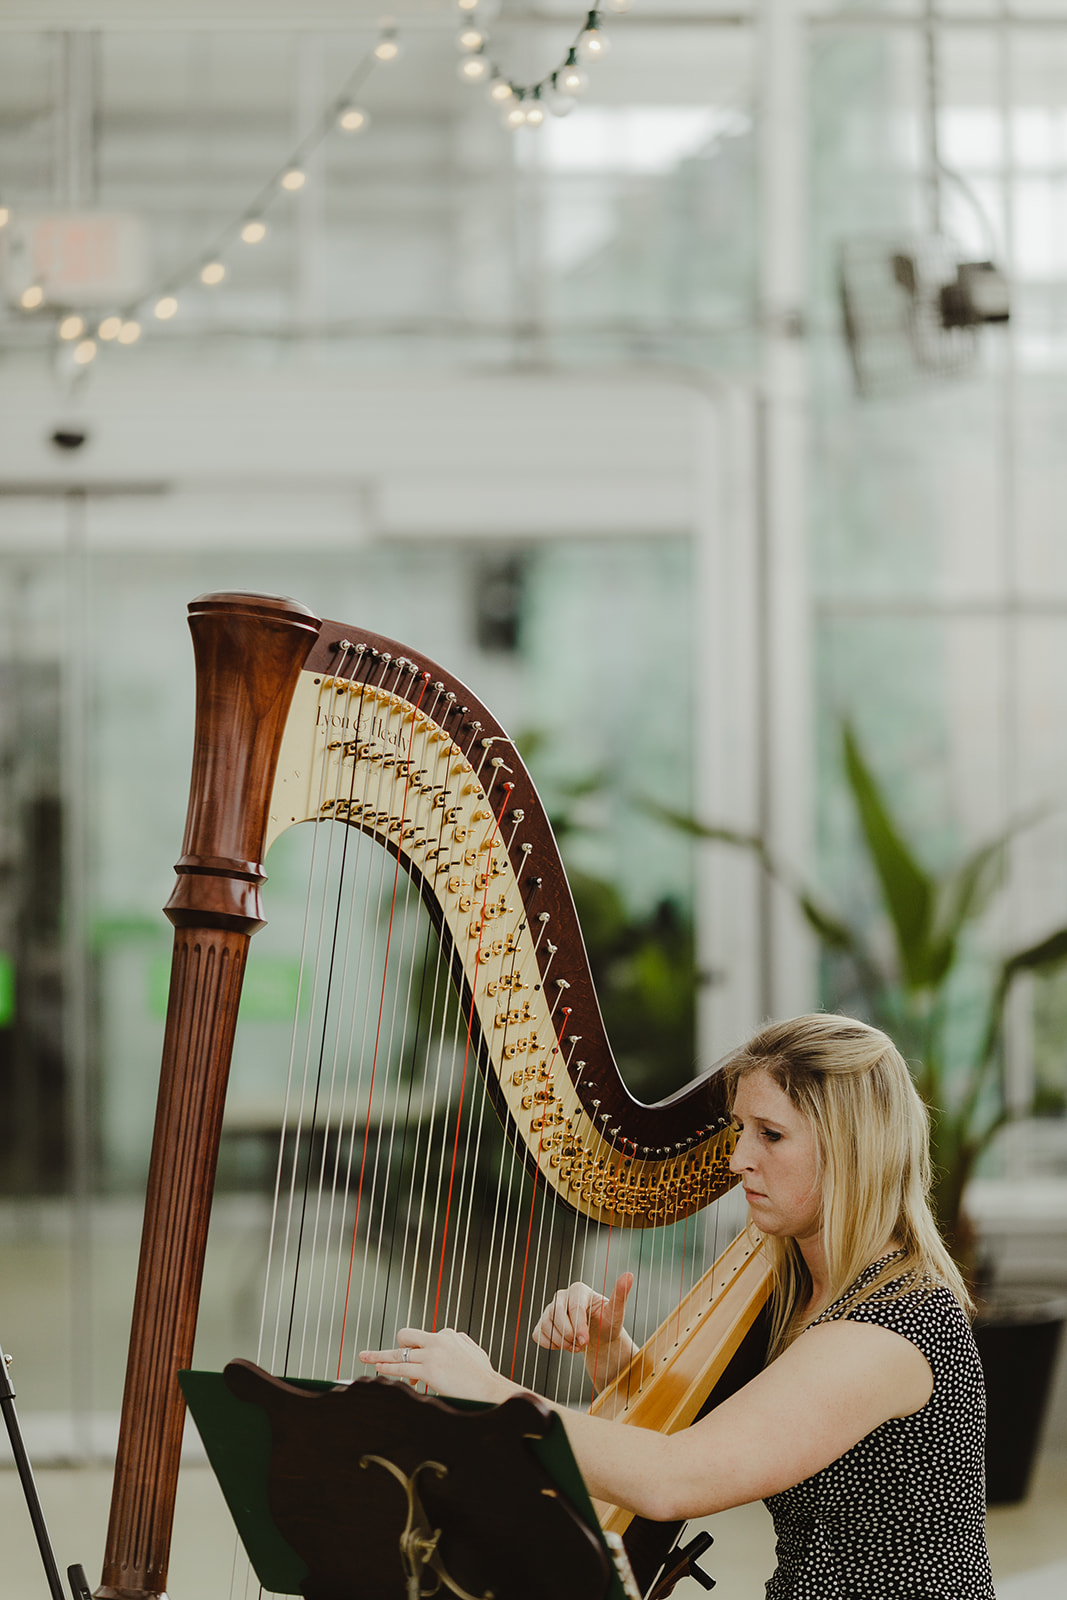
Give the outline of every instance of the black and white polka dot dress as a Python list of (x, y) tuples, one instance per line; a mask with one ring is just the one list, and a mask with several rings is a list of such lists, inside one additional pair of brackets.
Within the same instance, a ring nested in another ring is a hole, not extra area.
[(827, 1309), (817, 1321), (845, 1318), (888, 1327), (916, 1345), (928, 1360), (935, 1380), (931, 1398), (919, 1412), (904, 1418), (888, 1420), (825, 1469), (766, 1501), (777, 1535), (778, 1568), (766, 1587), (767, 1600), (993, 1600), (994, 1594), (984, 1532), (984, 1441), (985, 1401), (983, 1377), (969, 1322), (955, 1297), (945, 1287), (913, 1290), (892, 1300), (882, 1291), (852, 1311), (845, 1308), (850, 1295), (876, 1275), (886, 1258), (871, 1265), (843, 1299)]

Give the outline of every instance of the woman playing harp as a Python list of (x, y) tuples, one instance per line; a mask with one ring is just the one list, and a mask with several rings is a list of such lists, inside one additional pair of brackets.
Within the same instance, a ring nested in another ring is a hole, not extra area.
[[(744, 1186), (752, 1221), (766, 1239), (775, 1276), (770, 1361), (759, 1375), (695, 1425), (670, 1436), (563, 1410), (571, 1445), (593, 1495), (654, 1519), (694, 1518), (763, 1497), (776, 1523), (778, 1566), (766, 1589), (774, 1600), (863, 1596), (993, 1600), (984, 1533), (982, 1376), (968, 1321), (969, 1295), (936, 1230), (927, 1199), (930, 1178), (926, 1113), (899, 1053), (884, 1033), (852, 1019), (817, 1014), (766, 1027), (724, 1064), (738, 1135), (731, 1164)], [(465, 1334), (402, 1329), (395, 1349), (362, 1354), (382, 1375), (409, 1379), (451, 1396), (499, 1402), (518, 1390)], [(637, 1349), (622, 1325), (630, 1278), (624, 1274), (609, 1297), (578, 1283), (554, 1296), (532, 1336), (542, 1346), (583, 1355), (600, 1383), (623, 1370)]]

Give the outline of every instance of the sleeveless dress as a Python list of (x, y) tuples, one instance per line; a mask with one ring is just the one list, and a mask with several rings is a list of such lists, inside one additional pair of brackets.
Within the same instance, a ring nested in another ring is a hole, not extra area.
[(887, 1298), (888, 1285), (858, 1307), (848, 1309), (847, 1300), (876, 1276), (889, 1257), (873, 1263), (816, 1321), (847, 1319), (887, 1327), (915, 1344), (929, 1362), (935, 1380), (930, 1401), (914, 1415), (886, 1421), (825, 1469), (765, 1501), (776, 1527), (778, 1568), (765, 1587), (768, 1600), (995, 1600), (985, 1538), (984, 1459), (985, 1394), (982, 1371), (967, 1316), (948, 1288), (920, 1285), (896, 1298)]

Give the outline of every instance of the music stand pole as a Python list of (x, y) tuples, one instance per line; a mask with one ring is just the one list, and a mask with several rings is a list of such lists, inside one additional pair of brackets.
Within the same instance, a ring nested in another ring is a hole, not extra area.
[(15, 1393), (8, 1370), (9, 1359), (0, 1346), (0, 1409), (3, 1413), (15, 1462), (20, 1478), (53, 1600), (66, 1600), (29, 1459), (25, 1447), (14, 1403)]

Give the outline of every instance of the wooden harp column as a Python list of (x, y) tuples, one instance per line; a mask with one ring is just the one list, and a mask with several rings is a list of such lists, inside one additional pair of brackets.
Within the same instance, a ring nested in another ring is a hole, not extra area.
[[(111, 1515), (98, 1600), (146, 1600), (164, 1595), (184, 1413), (175, 1373), (191, 1363), (225, 1093), (249, 938), (262, 924), (263, 859), (272, 840), (297, 821), (338, 822), (373, 836), (410, 875), (435, 926), (462, 1000), (465, 1026), (490, 1097), (524, 1165), (570, 1209), (595, 1221), (630, 1228), (657, 1227), (696, 1214), (734, 1183), (727, 1167), (732, 1141), (722, 1087), (711, 1074), (655, 1106), (636, 1102), (623, 1085), (606, 1036), (558, 850), (529, 775), (503, 729), (463, 685), (426, 658), (377, 635), (319, 619), (294, 601), (225, 592), (201, 597), (189, 607), (197, 671), (197, 709), (189, 809), (177, 884), (165, 911), (175, 926), (174, 959)], [(688, 1346), (691, 1369), (714, 1355), (719, 1372), (757, 1312), (766, 1273), (748, 1267), (746, 1308), (730, 1312), (736, 1332)], [(681, 1400), (676, 1382), (658, 1415), (669, 1428), (691, 1419), (711, 1386), (695, 1371)], [(739, 1299), (733, 1286), (753, 1252), (742, 1248), (720, 1284), (708, 1278), (706, 1318), (718, 1294)], [(646, 1406), (633, 1419), (657, 1426)]]

